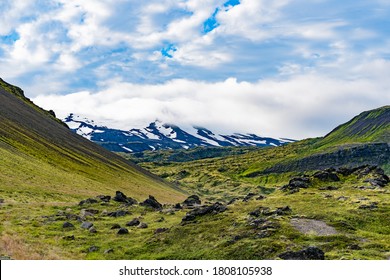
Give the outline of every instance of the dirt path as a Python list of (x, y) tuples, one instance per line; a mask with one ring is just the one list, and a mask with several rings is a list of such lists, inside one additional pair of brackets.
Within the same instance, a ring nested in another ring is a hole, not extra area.
[(297, 219), (295, 218), (290, 220), (293, 227), (302, 233), (307, 234), (313, 234), (319, 236), (325, 236), (334, 235), (338, 233), (335, 228), (332, 227), (328, 225), (324, 222), (319, 220), (309, 219)]

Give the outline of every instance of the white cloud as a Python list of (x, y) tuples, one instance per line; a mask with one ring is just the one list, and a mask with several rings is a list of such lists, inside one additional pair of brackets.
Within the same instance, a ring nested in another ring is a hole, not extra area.
[[(96, 93), (78, 93), (62, 96), (39, 96), (33, 100), (38, 104), (48, 109), (54, 109), (60, 117), (64, 117), (71, 112), (82, 115), (109, 126), (124, 129), (145, 125), (157, 118), (165, 122), (186, 126), (191, 125), (198, 125), (208, 127), (219, 132), (252, 132), (267, 136), (299, 138), (311, 137), (323, 135), (342, 122), (365, 110), (381, 106), (390, 103), (390, 95), (384, 98), (383, 92), (389, 90), (390, 82), (375, 79), (341, 80), (314, 74), (292, 76), (289, 80), (265, 80), (254, 83), (240, 82), (232, 78), (226, 80), (222, 82), (212, 83), (184, 80), (173, 80), (163, 84), (149, 85), (133, 84), (116, 81), (111, 81), (106, 84), (106, 89)], [(378, 62), (370, 67), (379, 72), (386, 69), (390, 70), (390, 64), (382, 64)]]

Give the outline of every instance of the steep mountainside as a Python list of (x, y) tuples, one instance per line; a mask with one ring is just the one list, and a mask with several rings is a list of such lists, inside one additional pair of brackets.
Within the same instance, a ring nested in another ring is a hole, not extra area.
[(346, 123), (339, 126), (324, 137), (317, 145), (320, 146), (327, 146), (341, 144), (372, 143), (390, 143), (390, 106), (385, 106), (380, 108), (364, 112), (355, 117)]
[(190, 129), (184, 130), (177, 126), (163, 123), (159, 121), (151, 122), (148, 127), (141, 129), (131, 129), (127, 131), (109, 128), (100, 125), (96, 125), (93, 121), (71, 114), (63, 120), (70, 128), (78, 134), (112, 151), (130, 153), (141, 152), (145, 151), (187, 149), (198, 147), (221, 147), (244, 146), (256, 146), (260, 147), (275, 146), (279, 146), (294, 141), (289, 139), (276, 139), (249, 134), (218, 135), (205, 128), (193, 127)]
[(154, 175), (70, 131), (63, 123), (55, 118), (53, 113), (42, 110), (24, 97), (22, 90), (1, 80), (0, 87), (0, 154), (1, 158), (0, 167), (0, 184), (3, 192), (2, 197), (12, 197), (16, 201), (20, 200), (22, 196), (13, 196), (12, 193), (20, 193), (29, 196), (35, 196), (44, 202), (46, 195), (57, 196), (64, 200), (82, 195), (98, 194), (103, 191), (112, 193), (116, 190), (123, 190), (137, 198), (147, 197), (148, 193), (154, 195), (163, 201), (172, 202), (181, 198), (182, 194)]

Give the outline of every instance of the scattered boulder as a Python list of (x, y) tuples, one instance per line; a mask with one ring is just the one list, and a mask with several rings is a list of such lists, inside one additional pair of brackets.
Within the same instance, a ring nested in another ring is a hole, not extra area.
[(259, 195), (256, 199), (257, 200), (263, 200), (267, 197), (263, 195)]
[(314, 174), (313, 177), (321, 181), (326, 182), (336, 182), (340, 181), (340, 179), (337, 174), (332, 171), (334, 170), (327, 170), (323, 171), (319, 171)]
[(308, 247), (308, 248), (298, 251), (288, 251), (279, 255), (280, 258), (286, 260), (324, 260), (325, 256), (324, 252), (320, 249), (316, 247)]
[(286, 207), (280, 207), (273, 211), (269, 210), (271, 209), (267, 207), (260, 207), (249, 213), (250, 216), (258, 217), (261, 216), (266, 216), (277, 215), (281, 216), (282, 215), (286, 215), (291, 214), (292, 211), (290, 207), (288, 206), (284, 206)]
[(111, 198), (111, 196), (105, 195), (100, 195), (96, 197), (98, 198), (103, 202), (107, 203), (110, 202)]
[(89, 229), (89, 228), (93, 227), (93, 223), (86, 221), (82, 223), (81, 228), (85, 229)]
[(119, 211), (109, 212), (108, 211), (107, 216), (112, 217), (116, 217), (114, 218), (125, 216), (131, 214), (129, 211), (121, 210), (117, 210)]
[(378, 208), (378, 204), (377, 202), (373, 202), (369, 204), (361, 205), (360, 204), (359, 209), (364, 209), (371, 210), (376, 209)]
[(227, 204), (228, 205), (234, 204), (235, 202), (239, 200), (238, 198), (234, 198), (230, 200)]
[(183, 208), (180, 203), (178, 203), (174, 205), (174, 209), (179, 210), (183, 209)]
[(120, 228), (118, 232), (117, 233), (118, 235), (122, 235), (129, 234), (129, 233), (128, 229), (124, 228)]
[(76, 239), (74, 236), (75, 235), (67, 235), (69, 236), (65, 236), (61, 238), (64, 239), (66, 241), (72, 241)]
[(82, 209), (80, 212), (80, 216), (78, 216), (82, 219), (86, 219), (88, 217), (93, 217), (94, 215), (95, 214), (91, 213), (85, 209)]
[(249, 226), (256, 228), (257, 228), (261, 225), (265, 224), (268, 221), (265, 219), (261, 218), (259, 219), (249, 219)]
[(158, 222), (160, 223), (165, 221), (165, 218), (164, 217), (161, 217), (155, 221)]
[(153, 196), (149, 195), (149, 198), (144, 201), (145, 202), (140, 203), (140, 205), (146, 207), (151, 208), (157, 210), (161, 210), (163, 208), (162, 206)]
[(319, 190), (323, 190), (330, 191), (338, 190), (340, 188), (336, 186), (326, 186), (324, 187), (320, 187)]
[(386, 175), (381, 175), (380, 177), (367, 179), (362, 182), (368, 183), (373, 187), (377, 187), (382, 188), (386, 186), (389, 182), (389, 177)]
[(208, 206), (202, 206), (194, 209), (187, 213), (186, 216), (183, 217), (182, 221), (184, 222), (188, 221), (192, 221), (196, 219), (196, 217), (201, 216), (203, 216), (209, 214), (216, 214), (221, 213), (227, 210), (227, 207), (221, 203), (219, 202), (217, 202), (212, 205)]
[(64, 235), (63, 240), (69, 241), (71, 241), (75, 240), (75, 236), (73, 235), (69, 236), (65, 236)]
[(0, 199), (0, 204), (3, 204), (5, 200), (1, 198)]
[(94, 215), (95, 215), (99, 214), (99, 210), (93, 209), (85, 209), (85, 211), (90, 213)]
[(80, 201), (81, 202), (77, 205), (82, 206), (86, 204), (91, 204), (98, 203), (98, 202), (97, 200), (92, 198), (88, 198), (88, 199)]
[(159, 234), (165, 232), (169, 230), (168, 228), (157, 228), (154, 232), (154, 234)]
[(109, 254), (114, 252), (114, 249), (111, 248), (106, 250), (105, 249), (104, 254)]
[(282, 187), (281, 188), (282, 191), (289, 191), (291, 194), (299, 191), (299, 189), (304, 188), (308, 188), (310, 184), (310, 178), (306, 177), (295, 177), (291, 179), (287, 185), (285, 185)]
[(349, 197), (341, 196), (337, 198), (337, 200), (342, 201), (346, 201), (350, 198)]
[(249, 193), (243, 198), (243, 202), (247, 202), (252, 198), (257, 195), (254, 193)]
[(286, 207), (280, 207), (276, 209), (273, 213), (277, 215), (287, 215), (292, 213), (292, 209), (288, 206), (284, 206)]
[(88, 249), (88, 253), (89, 251), (90, 253), (99, 251), (100, 248), (96, 246), (92, 246)]
[(119, 229), (122, 227), (118, 224), (113, 224), (115, 225), (112, 225), (111, 229)]
[(134, 218), (134, 219), (130, 221), (127, 223), (126, 222), (126, 226), (137, 226), (141, 223), (139, 219), (138, 218)]
[(184, 206), (192, 206), (201, 205), (201, 201), (199, 197), (199, 196), (196, 195), (192, 195), (188, 197), (183, 203)]
[(138, 228), (142, 228), (143, 229), (148, 228), (148, 224), (144, 223), (140, 223), (138, 226)]
[(114, 201), (122, 203), (125, 203), (129, 205), (133, 205), (138, 203), (135, 199), (128, 197), (123, 193), (119, 191), (116, 191), (116, 194), (114, 198), (113, 199)]
[(362, 248), (357, 244), (350, 244), (352, 245), (348, 245), (347, 248), (353, 250), (362, 250)]
[(92, 233), (97, 233), (97, 231), (95, 227), (93, 226), (89, 228), (89, 232)]
[(65, 229), (75, 228), (75, 227), (72, 223), (68, 222), (65, 222), (62, 227)]

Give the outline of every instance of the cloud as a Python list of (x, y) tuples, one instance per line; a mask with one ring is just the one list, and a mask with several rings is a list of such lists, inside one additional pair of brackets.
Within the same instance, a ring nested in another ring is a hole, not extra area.
[(378, 61), (364, 67), (378, 73), (375, 79), (353, 79), (348, 81), (314, 74), (296, 75), (284, 80), (263, 80), (252, 83), (246, 82), (239, 82), (232, 77), (222, 82), (212, 83), (182, 79), (159, 84), (148, 85), (127, 83), (116, 80), (106, 82), (104, 90), (95, 93), (83, 92), (60, 96), (37, 96), (33, 101), (47, 109), (54, 109), (59, 116), (64, 117), (71, 112), (96, 120), (108, 126), (126, 129), (146, 125), (156, 119), (183, 126), (197, 125), (207, 127), (222, 133), (237, 132), (250, 132), (277, 137), (303, 138), (324, 135), (341, 122), (346, 121), (362, 111), (378, 107), (390, 103), (390, 96), (382, 94), (390, 89), (390, 82), (381, 79), (379, 72), (390, 69), (390, 63), (382, 61)]
[(0, 2), (0, 77), (24, 88), (27, 95), (48, 108), (64, 113), (74, 112), (121, 127), (140, 124), (159, 118), (175, 123), (179, 120), (185, 125), (195, 124), (207, 126), (224, 131), (230, 130), (299, 138), (325, 133), (335, 125), (364, 109), (368, 109), (388, 103), (388, 86), (390, 35), (388, 27), (389, 2), (384, 0), (369, 1), (357, 0), (278, 1), (258, 0), (155, 0), (145, 1), (123, 0), (112, 1), (108, 0), (5, 0)]

